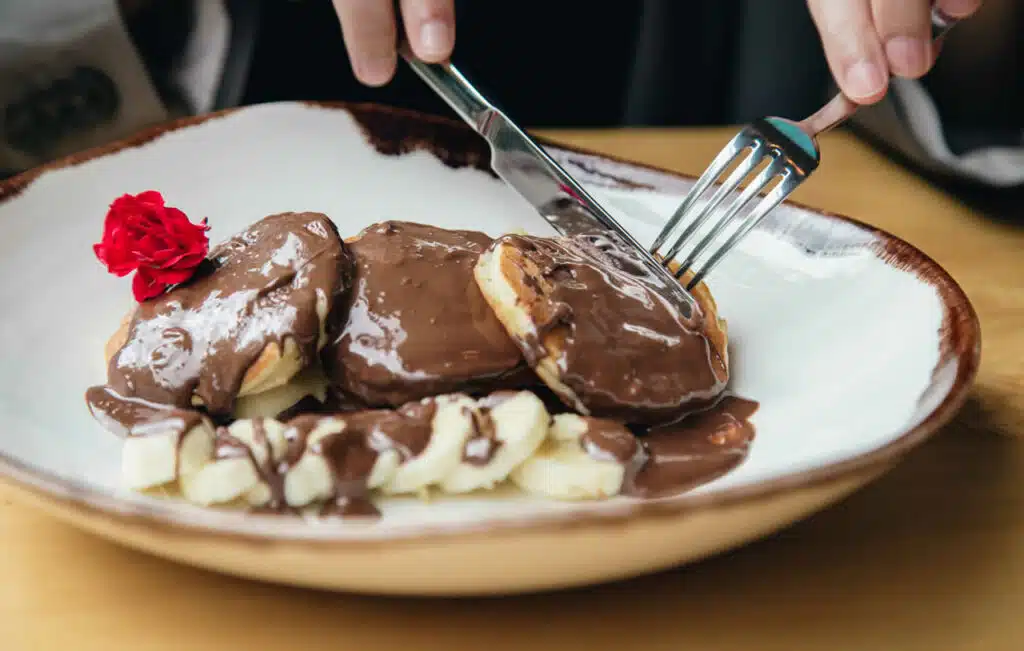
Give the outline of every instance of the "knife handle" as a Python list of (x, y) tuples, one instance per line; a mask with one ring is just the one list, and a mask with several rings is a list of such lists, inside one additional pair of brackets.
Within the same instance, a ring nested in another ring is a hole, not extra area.
[(407, 45), (403, 44), (399, 49), (399, 53), (415, 73), (419, 76), (439, 95), (443, 98), (460, 117), (478, 131), (484, 126), (489, 116), (497, 110), (451, 63), (437, 64), (423, 62), (410, 52)]

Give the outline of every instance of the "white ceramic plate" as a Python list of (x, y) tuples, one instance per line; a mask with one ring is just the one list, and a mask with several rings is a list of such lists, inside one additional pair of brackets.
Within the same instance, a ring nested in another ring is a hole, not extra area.
[[(734, 390), (761, 403), (752, 454), (737, 470), (688, 494), (650, 503), (621, 498), (601, 503), (567, 504), (510, 494), (449, 499), (427, 504), (410, 499), (384, 502), (384, 519), (372, 524), (332, 521), (317, 523), (210, 510), (129, 493), (118, 486), (119, 441), (92, 421), (82, 400), (85, 387), (104, 381), (102, 348), (130, 301), (129, 283), (109, 277), (90, 252), (109, 202), (121, 193), (156, 189), (194, 218), (210, 217), (214, 242), (268, 214), (295, 209), (329, 213), (345, 236), (379, 220), (393, 218), (500, 233), (520, 228), (547, 234), (546, 226), (517, 195), (486, 172), (487, 149), (473, 134), (454, 123), (378, 107), (285, 103), (248, 108), (160, 127), (127, 141), (23, 175), (0, 185), (0, 306), (0, 341), (4, 341), (0, 387), (0, 476), (52, 513), (104, 536), (159, 555), (234, 574), (294, 584), (373, 592), (415, 594), (502, 593), (577, 585), (635, 575), (693, 560), (760, 537), (833, 502), (884, 471), (953, 415), (977, 369), (979, 336), (976, 317), (961, 290), (937, 265), (901, 240), (846, 219), (786, 205), (749, 237), (709, 280), (730, 331)], [(690, 182), (663, 171), (553, 146), (550, 151), (615, 211), (639, 239), (649, 243)]]

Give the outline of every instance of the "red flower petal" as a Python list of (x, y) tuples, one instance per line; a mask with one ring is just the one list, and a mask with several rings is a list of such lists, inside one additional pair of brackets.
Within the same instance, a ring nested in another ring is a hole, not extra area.
[(206, 251), (201, 252), (184, 254), (180, 259), (180, 260), (172, 265), (167, 265), (167, 268), (182, 269), (186, 268), (193, 269), (197, 268), (203, 261), (206, 257)]
[(168, 285), (150, 276), (146, 273), (146, 268), (143, 267), (138, 270), (133, 278), (132, 289), (134, 297), (138, 302), (142, 302), (159, 295), (166, 290)]
[(164, 197), (158, 192), (150, 190), (135, 195), (125, 194), (111, 202), (104, 223), (103, 238), (92, 247), (96, 257), (113, 275), (124, 276), (136, 271), (133, 281), (133, 292), (137, 300), (146, 300), (160, 294), (170, 286), (189, 279), (208, 254), (209, 246), (207, 232), (210, 228), (205, 217), (200, 223), (192, 223), (183, 211), (165, 204)]
[(195, 269), (192, 268), (188, 269), (175, 270), (167, 269), (158, 269), (148, 270), (154, 279), (167, 285), (173, 285), (182, 283), (188, 280), (194, 275)]

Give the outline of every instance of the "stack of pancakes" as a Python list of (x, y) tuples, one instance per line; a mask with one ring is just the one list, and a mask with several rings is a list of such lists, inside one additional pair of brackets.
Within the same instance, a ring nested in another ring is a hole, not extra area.
[[(664, 298), (659, 283), (618, 244), (602, 237), (550, 238), (510, 234), (494, 240), (483, 233), (394, 221), (376, 224), (344, 242), (329, 218), (319, 213), (286, 213), (265, 218), (216, 248), (195, 279), (135, 308), (107, 344), (108, 385), (90, 390), (89, 404), (102, 420), (129, 435), (173, 429), (161, 407), (200, 413), (202, 417), (174, 435), (176, 473), (182, 468), (182, 440), (201, 430), (208, 443), (191, 447), (197, 457), (188, 486), (198, 502), (215, 503), (245, 497), (256, 506), (291, 504), (286, 494), (311, 496), (309, 500), (343, 497), (336, 481), (344, 463), (319, 449), (325, 471), (307, 477), (298, 472), (312, 431), (361, 431), (361, 448), (373, 449), (359, 473), (361, 481), (387, 492), (414, 492), (436, 484), (456, 493), (488, 487), (509, 477), (535, 483), (524, 462), (545, 445), (568, 441), (576, 447), (604, 420), (649, 426), (671, 422), (716, 400), (728, 382), (727, 329), (705, 284), (695, 289), (691, 306), (677, 306)], [(416, 406), (430, 405), (424, 438), (411, 450), (412, 429), (394, 429), (395, 415)], [(235, 462), (202, 476), (203, 459)], [(603, 478), (602, 494), (623, 481), (623, 470)], [(282, 425), (303, 420), (317, 420), (293, 431)], [(351, 463), (356, 448), (335, 444)], [(348, 492), (347, 511), (359, 510)], [(631, 451), (615, 463), (628, 467)], [(550, 495), (574, 491), (549, 488)]]

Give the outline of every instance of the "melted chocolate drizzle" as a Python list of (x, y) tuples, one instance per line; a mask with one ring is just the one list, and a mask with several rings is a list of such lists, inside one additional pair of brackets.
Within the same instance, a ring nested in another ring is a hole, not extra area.
[(317, 308), (330, 309), (336, 295), (344, 288), (349, 271), (347, 253), (330, 219), (319, 213), (288, 213), (267, 217), (215, 248), (193, 279), (154, 299), (139, 304), (131, 322), (126, 343), (113, 355), (108, 368), (108, 385), (120, 396), (191, 409), (196, 398), (215, 417), (230, 413), (244, 377), (269, 344), (275, 343), (283, 348), (286, 339), (293, 341), (304, 365), (314, 361), (320, 341), (321, 319)]
[(462, 460), (467, 463), (478, 466), (486, 466), (493, 458), (502, 444), (496, 435), (494, 422), (490, 414), (490, 410), (486, 408), (466, 409), (473, 428), (473, 432), (464, 445)]
[[(380, 515), (371, 500), (367, 483), (379, 455), (391, 451), (396, 452), (403, 463), (421, 454), (430, 443), (433, 419), (437, 408), (435, 400), (426, 399), (394, 410), (370, 410), (340, 414), (309, 413), (296, 416), (286, 423), (285, 436), (287, 448), (282, 459), (276, 462), (262, 419), (253, 420), (254, 445), (263, 448), (265, 462), (261, 463), (250, 447), (230, 434), (228, 428), (220, 428), (215, 439), (215, 458), (220, 459), (244, 456), (250, 460), (270, 492), (270, 500), (259, 511), (283, 513), (295, 512), (287, 503), (284, 487), (285, 475), (307, 452), (321, 455), (327, 463), (332, 479), (332, 493), (321, 509), (321, 515), (354, 516), (375, 516)], [(309, 445), (309, 437), (325, 417), (345, 423), (341, 432), (329, 434)]]
[(507, 234), (492, 246), (509, 245), (524, 260), (524, 268), (512, 281), (525, 284), (538, 298), (527, 305), (537, 330), (517, 342), (532, 366), (549, 355), (557, 356), (560, 379), (593, 415), (622, 421), (652, 424), (676, 419), (699, 404), (712, 400), (722, 392), (728, 379), (727, 364), (706, 335), (703, 315), (697, 310), (678, 308), (662, 296), (663, 283), (630, 257), (613, 240), (590, 235), (571, 238), (545, 238)]
[(746, 458), (755, 435), (755, 429), (750, 419), (759, 407), (757, 402), (727, 394), (711, 407), (690, 415), (677, 423), (657, 426), (652, 429), (642, 438), (650, 458), (636, 476), (633, 486), (627, 487), (627, 494), (639, 497), (659, 497), (683, 493), (720, 477), (741, 464)]
[(122, 437), (133, 436), (144, 436), (150, 433), (165, 433), (171, 430), (176, 430), (185, 433), (202, 422), (203, 415), (196, 410), (181, 409), (136, 398), (125, 398), (108, 387), (96, 386), (88, 389), (86, 393), (86, 402), (93, 416), (109, 431)]
[[(395, 452), (404, 463), (422, 454), (430, 442), (439, 393), (490, 394), (469, 411), (474, 429), (463, 450), (463, 462), (486, 466), (500, 448), (491, 412), (521, 388), (533, 389), (553, 414), (569, 411), (564, 401), (538, 383), (529, 366), (548, 354), (549, 336), (556, 333), (563, 380), (593, 413), (580, 445), (594, 458), (624, 465), (623, 494), (643, 499), (678, 494), (720, 476), (743, 462), (755, 433), (749, 420), (758, 403), (721, 393), (728, 376), (725, 361), (706, 338), (700, 313), (676, 311), (658, 296), (656, 282), (608, 243), (593, 238), (563, 239), (508, 236), (499, 241), (513, 245), (542, 272), (523, 275), (522, 281), (542, 298), (534, 310), (537, 335), (513, 343), (484, 300), (473, 278), (473, 265), (492, 240), (484, 234), (391, 221), (369, 228), (349, 248), (356, 264), (352, 282), (352, 260), (329, 220), (321, 215), (288, 213), (267, 218), (215, 249), (202, 273), (188, 283), (138, 308), (126, 343), (110, 362), (108, 386), (89, 388), (85, 398), (96, 419), (124, 437), (176, 429), (183, 433), (202, 422), (204, 414), (191, 407), (194, 394), (212, 415), (226, 421), (245, 373), (268, 343), (294, 339), (305, 364), (314, 360), (321, 327), (315, 306), (320, 296), (334, 306), (328, 321), (329, 343), (322, 358), (332, 384), (325, 403), (308, 396), (276, 417), (286, 424), (287, 451), (277, 461), (263, 419), (253, 419), (254, 450), (219, 427), (213, 447), (216, 459), (247, 456), (270, 492), (270, 501), (258, 510), (288, 513), (283, 478), (307, 451), (323, 455), (332, 477), (332, 496), (320, 510), (324, 515), (377, 516), (366, 485), (380, 454)], [(309, 437), (324, 417), (344, 421), (344, 430), (308, 445)], [(635, 433), (624, 423), (643, 423)], [(679, 414), (704, 408), (679, 420)]]
[(516, 396), (516, 391), (498, 391), (478, 400), (475, 409), (464, 408), (473, 425), (473, 432), (464, 446), (462, 460), (470, 465), (485, 466), (490, 463), (503, 444), (501, 440), (497, 438), (495, 424), (491, 414), (492, 410)]
[(370, 498), (367, 482), (379, 455), (390, 450), (397, 451), (403, 463), (421, 454), (430, 442), (433, 419), (438, 405), (432, 398), (420, 402), (408, 404), (395, 411), (381, 410), (359, 412), (339, 417), (346, 423), (345, 429), (339, 434), (329, 436), (319, 443), (321, 453), (327, 461), (333, 478), (334, 494), (321, 513), (348, 516), (372, 516), (380, 515)]
[(343, 432), (327, 437), (316, 446), (327, 462), (331, 472), (333, 483), (333, 494), (331, 499), (327, 501), (322, 509), (322, 514), (327, 515), (356, 516), (375, 516), (380, 515), (371, 500), (367, 482), (380, 452), (373, 448), (369, 433), (347, 418), (349, 424)]
[(355, 279), (347, 301), (340, 302), (330, 321), (330, 343), (323, 356), (326, 372), (336, 389), (370, 406), (393, 407), (426, 397), (457, 392), (479, 394), (502, 388), (517, 388), (537, 383), (536, 379), (482, 295), (472, 273), (479, 256), (493, 240), (483, 233), (443, 229), (414, 223), (390, 221), (370, 227), (348, 245), (355, 259)]
[(750, 420), (759, 405), (755, 402), (727, 394), (711, 406), (674, 423), (654, 427), (639, 436), (619, 422), (586, 417), (588, 428), (581, 440), (581, 446), (595, 459), (620, 463), (626, 468), (621, 494), (643, 498), (654, 498), (680, 494), (718, 478), (739, 465), (746, 458), (756, 430)]

